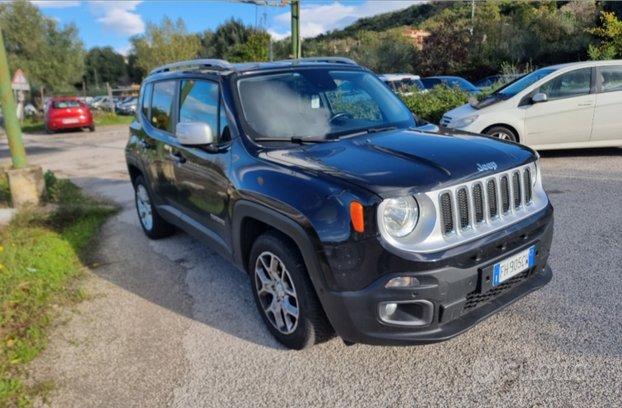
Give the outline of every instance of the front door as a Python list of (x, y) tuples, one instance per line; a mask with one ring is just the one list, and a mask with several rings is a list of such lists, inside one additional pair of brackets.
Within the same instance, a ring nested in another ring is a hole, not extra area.
[(583, 68), (564, 73), (552, 79), (541, 86), (537, 92), (547, 94), (547, 101), (528, 105), (525, 109), (525, 116), (526, 144), (533, 145), (542, 145), (581, 142), (587, 142), (590, 137), (595, 104), (595, 94), (591, 92), (591, 68)]
[(226, 233), (229, 220), (227, 208), (229, 203), (229, 183), (227, 175), (230, 162), (230, 146), (229, 133), (225, 114), (220, 112), (220, 95), (218, 83), (202, 79), (189, 79), (180, 81), (179, 102), (179, 122), (202, 122), (208, 124), (217, 138), (216, 144), (210, 147), (180, 146), (176, 151), (181, 161), (175, 168), (178, 192), (177, 200), (185, 213), (219, 236), (221, 240), (227, 241)]

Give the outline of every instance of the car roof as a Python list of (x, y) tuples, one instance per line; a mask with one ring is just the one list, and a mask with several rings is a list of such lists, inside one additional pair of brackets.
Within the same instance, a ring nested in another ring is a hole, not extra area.
[(618, 59), (616, 60), (596, 60), (577, 62), (559, 64), (548, 66), (542, 68), (550, 68), (558, 70), (559, 69), (574, 68), (578, 68), (598, 66), (618, 65), (622, 65), (622, 59)]
[(424, 78), (426, 79), (459, 79), (464, 80), (464, 78), (457, 76), (450, 76), (444, 75), (442, 76), (432, 76)]

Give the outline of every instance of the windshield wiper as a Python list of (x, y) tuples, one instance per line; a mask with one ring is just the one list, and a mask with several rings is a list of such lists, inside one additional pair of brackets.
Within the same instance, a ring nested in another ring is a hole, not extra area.
[(386, 126), (382, 127), (372, 127), (368, 128), (356, 129), (329, 134), (328, 137), (331, 139), (336, 139), (344, 137), (353, 137), (361, 135), (368, 134), (376, 133), (385, 131), (397, 129), (397, 126)]
[(307, 143), (322, 143), (327, 141), (326, 139), (308, 138), (297, 137), (281, 138), (271, 138), (268, 137), (264, 138), (258, 138), (252, 139), (256, 142), (286, 142), (302, 144)]

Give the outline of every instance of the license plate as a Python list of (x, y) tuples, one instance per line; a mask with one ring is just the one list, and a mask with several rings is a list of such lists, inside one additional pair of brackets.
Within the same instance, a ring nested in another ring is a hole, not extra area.
[(523, 251), (493, 265), (493, 286), (496, 286), (513, 277), (530, 268), (535, 265), (536, 246), (532, 246), (531, 247)]
[(66, 119), (62, 119), (62, 123), (65, 124), (74, 124), (79, 122), (80, 121), (76, 118), (64, 118)]

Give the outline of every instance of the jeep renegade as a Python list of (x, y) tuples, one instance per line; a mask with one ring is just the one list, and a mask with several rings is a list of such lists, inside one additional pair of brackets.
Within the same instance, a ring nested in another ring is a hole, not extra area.
[(553, 273), (547, 265), (553, 230), (553, 209), (542, 186), (537, 154), (526, 146), (485, 136), (427, 129), (372, 72), (345, 58), (318, 58), (261, 63), (232, 64), (221, 60), (195, 60), (166, 65), (153, 70), (142, 84), (135, 120), (131, 124), (126, 156), (141, 227), (150, 239), (163, 238), (179, 227), (206, 242), (248, 275), (258, 311), (272, 334), (287, 347), (298, 349), (326, 340), (335, 333), (348, 343), (391, 344), (422, 344), (446, 340), (461, 333), (511, 303), (548, 283)]

